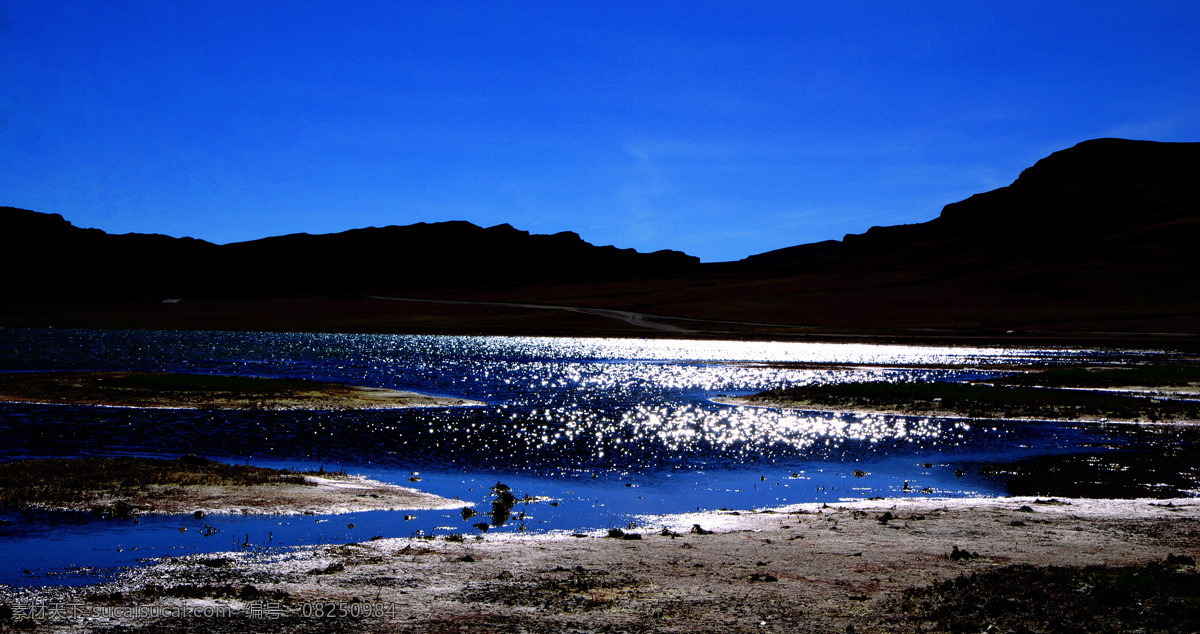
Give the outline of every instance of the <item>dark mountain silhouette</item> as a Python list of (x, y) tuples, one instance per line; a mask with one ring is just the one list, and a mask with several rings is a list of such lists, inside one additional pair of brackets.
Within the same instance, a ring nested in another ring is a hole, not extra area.
[(1156, 261), (1173, 271), (1180, 258), (1196, 258), (1195, 232), (1200, 222), (1200, 144), (1140, 142), (1098, 138), (1054, 154), (1024, 171), (1012, 185), (947, 205), (938, 218), (923, 224), (872, 228), (864, 234), (848, 235), (845, 239), (783, 249), (747, 258), (746, 263), (774, 266), (804, 266), (827, 257), (873, 266), (893, 252), (905, 252), (908, 263), (921, 259), (944, 260), (944, 264), (960, 269), (982, 258), (991, 266), (1005, 267), (1007, 261), (1031, 257), (1046, 261), (1073, 258), (1126, 261), (1140, 266)]
[(1098, 139), (1055, 153), (1024, 171), (1012, 185), (945, 206), (939, 218), (920, 224), (879, 227), (840, 240), (801, 245), (752, 256), (741, 261), (706, 265), (683, 283), (663, 283), (653, 288), (610, 285), (555, 289), (530, 295), (547, 303), (614, 306), (655, 315), (789, 325), (795, 329), (765, 329), (784, 334), (812, 332), (961, 333), (1005, 334), (1009, 331), (1200, 333), (1200, 144)]
[(33, 299), (65, 299), (121, 298), (166, 292), (174, 280), (191, 276), (188, 268), (215, 256), (216, 245), (188, 238), (176, 238), (154, 234), (111, 235), (97, 229), (79, 229), (57, 214), (47, 214), (0, 206), (0, 263), (6, 274), (5, 302)]
[[(945, 206), (939, 218), (921, 224), (875, 228), (839, 241), (805, 245), (753, 256), (731, 267), (734, 278), (759, 280), (757, 291), (811, 306), (797, 308), (824, 325), (948, 325), (1073, 327), (1120, 327), (1123, 319), (1156, 319), (1164, 326), (1200, 330), (1200, 162), (1200, 144), (1142, 142), (1099, 138), (1056, 153), (1027, 168), (1012, 185)], [(745, 294), (737, 290), (727, 294), (732, 302)], [(801, 314), (792, 314), (791, 323), (804, 323)]]
[(362, 229), (323, 235), (295, 234), (220, 246), (195, 239), (143, 234), (110, 235), (95, 229), (78, 229), (58, 215), (0, 207), (2, 263), (12, 274), (8, 300), (20, 299), (227, 298), (331, 293), (406, 292), (433, 289), (479, 290), (517, 285), (612, 281), (683, 273), (697, 268), (699, 259), (671, 250), (642, 255), (634, 250), (592, 246), (572, 232), (536, 236), (505, 224), (485, 229), (464, 221)]
[[(595, 315), (614, 309), (696, 320), (755, 322), (747, 325), (658, 320), (712, 335), (801, 336), (812, 332), (969, 333), (1118, 331), (1200, 333), (1200, 144), (1097, 139), (1057, 152), (1024, 171), (1012, 185), (945, 206), (939, 218), (920, 224), (873, 228), (862, 234), (755, 255), (738, 262), (707, 264), (673, 250), (649, 254), (588, 244), (575, 234), (535, 235), (504, 225), (484, 229), (463, 221), (365, 229), (326, 235), (297, 234), (227, 245), (153, 235), (116, 235), (74, 227), (59, 216), (0, 207), (0, 261), (9, 277), (0, 324), (127, 325), (444, 332), (641, 334), (638, 324), (617, 327)], [(461, 304), (382, 304), (364, 299), (377, 294), (455, 302), (527, 303), (588, 308), (590, 317), (550, 315), (551, 311)], [(159, 311), (136, 313), (103, 302), (186, 298), (204, 308)]]

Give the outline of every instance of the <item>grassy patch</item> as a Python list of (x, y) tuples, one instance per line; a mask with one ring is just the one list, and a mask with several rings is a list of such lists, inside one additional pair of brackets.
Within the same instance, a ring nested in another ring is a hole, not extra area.
[(474, 584), (463, 590), (457, 600), (467, 603), (491, 603), (553, 610), (559, 612), (580, 612), (610, 608), (619, 601), (636, 597), (636, 591), (643, 583), (623, 575), (613, 575), (603, 570), (589, 570), (577, 565), (574, 569), (559, 569), (545, 573), (549, 578), (533, 581), (519, 582), (511, 580), (511, 575), (502, 576), (502, 581)]
[(100, 372), (58, 372), (0, 373), (0, 401), (34, 402), (143, 407), (174, 407), (236, 409), (354, 408), (380, 404), (380, 396), (342, 384), (293, 379), (191, 374), (104, 371)]
[(1112, 388), (1136, 386), (1177, 387), (1200, 386), (1200, 366), (1173, 366), (1157, 365), (1153, 366), (1112, 367), (1085, 367), (1059, 368), (1021, 374), (990, 380), (988, 382), (1000, 385), (1089, 388)]
[(240, 401), (251, 402), (289, 398), (321, 390), (324, 384), (302, 380), (191, 374), (100, 372), (38, 372), (34, 373), (0, 373), (0, 394), (9, 400), (23, 400), (48, 402), (108, 403), (153, 406), (161, 405), (169, 399), (184, 405), (215, 401)]
[(955, 632), (997, 631), (1002, 632), (1192, 632), (1200, 619), (1200, 577), (1191, 558), (1171, 556), (1165, 560), (1130, 567), (1039, 567), (1020, 565), (945, 581), (927, 588), (910, 589), (888, 607), (892, 616), (909, 624), (932, 625), (936, 631)]
[[(170, 495), (173, 489), (198, 486), (251, 486), (275, 484), (307, 485), (304, 475), (290, 471), (251, 466), (225, 464), (193, 456), (186, 456), (175, 460), (129, 457), (18, 460), (0, 464), (0, 508), (72, 507), (104, 497), (146, 497), (153, 490), (161, 495)], [(113, 509), (114, 514), (123, 514), (121, 509)]]
[(1093, 453), (1037, 456), (1017, 461), (985, 464), (979, 468), (980, 475), (1001, 479), (1008, 495), (1023, 496), (1053, 496), (1104, 499), (1161, 498), (1190, 497), (1200, 486), (1200, 448), (1186, 445), (1179, 447), (1156, 447), (1152, 450), (1129, 450), (1106, 452), (1098, 455)]
[(1200, 404), (1169, 400), (1163, 400), (1099, 392), (938, 382), (926, 383), (899, 383), (865, 382), (860, 383), (802, 386), (768, 391), (749, 397), (749, 401), (773, 402), (803, 407), (884, 411), (902, 413), (929, 413), (987, 418), (1003, 417), (1060, 419), (1101, 418), (1156, 421), (1200, 418)]
[(165, 389), (195, 391), (223, 391), (236, 394), (284, 394), (313, 389), (321, 384), (317, 382), (295, 379), (285, 379), (216, 375), (205, 375), (166, 373), (131, 373), (109, 379), (114, 387), (129, 389), (143, 389), (156, 390)]

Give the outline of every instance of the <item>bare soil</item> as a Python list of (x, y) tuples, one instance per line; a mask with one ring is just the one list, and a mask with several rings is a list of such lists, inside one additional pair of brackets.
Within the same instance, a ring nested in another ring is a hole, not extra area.
[[(863, 500), (828, 507), (810, 504), (772, 510), (647, 517), (636, 527), (584, 535), (489, 535), (427, 539), (387, 539), (269, 554), (232, 553), (169, 559), (127, 572), (120, 580), (97, 588), (0, 590), (0, 602), (11, 606), (15, 628), (34, 606), (57, 602), (77, 608), (75, 616), (46, 617), (35, 623), (47, 631), (124, 631), (633, 632), (852, 632), (983, 631), (991, 625), (1006, 631), (1084, 631), (1091, 625), (1103, 631), (1187, 631), (1200, 547), (1200, 500), (1048, 500), (1009, 498), (953, 500), (907, 499)], [(197, 617), (116, 614), (114, 606), (228, 611), (219, 616)], [(1145, 611), (1162, 606), (1150, 621)]]

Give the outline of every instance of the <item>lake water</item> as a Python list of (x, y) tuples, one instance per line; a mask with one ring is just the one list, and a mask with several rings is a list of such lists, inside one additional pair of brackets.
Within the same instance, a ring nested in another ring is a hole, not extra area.
[[(579, 531), (651, 523), (647, 515), (722, 508), (745, 509), (876, 495), (996, 496), (1028, 492), (1029, 485), (980, 467), (1025, 464), (1081, 476), (1041, 481), (1037, 494), (1171, 497), (1195, 494), (1197, 474), (1160, 459), (1164, 454), (1191, 459), (1197, 446), (1196, 432), (1152, 426), (945, 419), (787, 411), (719, 405), (710, 399), (805, 383), (856, 381), (952, 381), (992, 376), (1015, 367), (1150, 360), (1166, 353), (1146, 351), (602, 339), (406, 336), (377, 335), (0, 329), (0, 371), (135, 370), (300, 378), (399, 389), (482, 401), (483, 407), (350, 412), (233, 412), (0, 404), (0, 459), (84, 455), (201, 456), (229, 462), (298, 469), (342, 469), (490, 508), (490, 487), (502, 481), (520, 495), (544, 496), (557, 501), (518, 507), (527, 517), (494, 530)], [(477, 533), (457, 510), (290, 517), (171, 516), (112, 521), (71, 513), (0, 513), (0, 583), (23, 585), (84, 583), (146, 558), (247, 548), (262, 549), (387, 537)]]

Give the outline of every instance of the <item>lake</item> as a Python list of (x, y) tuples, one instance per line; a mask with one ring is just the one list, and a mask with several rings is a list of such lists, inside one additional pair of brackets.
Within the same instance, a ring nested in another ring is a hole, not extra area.
[[(555, 501), (517, 506), (526, 516), (494, 530), (589, 531), (654, 523), (652, 515), (707, 509), (748, 509), (879, 495), (1000, 496), (1012, 494), (1171, 497), (1195, 495), (1197, 431), (1163, 426), (932, 418), (788, 411), (718, 405), (712, 398), (806, 383), (858, 381), (956, 381), (994, 376), (1024, 367), (1152, 361), (1172, 356), (1160, 351), (565, 338), (456, 337), (330, 334), (0, 329), (0, 371), (131, 370), (300, 378), (399, 389), (482, 401), (483, 407), (343, 412), (159, 410), (0, 403), (0, 458), (136, 455), (173, 458), (190, 453), (228, 462), (300, 469), (343, 470), (473, 503), (481, 511), (490, 507), (490, 487), (501, 481), (519, 494), (550, 498)], [(0, 513), (0, 584), (27, 585), (88, 583), (147, 558), (239, 549), (266, 549), (416, 535), (479, 534), (459, 512), (362, 512), (336, 516), (170, 516), (123, 520), (73, 513)], [(1063, 477), (1014, 478), (1013, 464)]]

